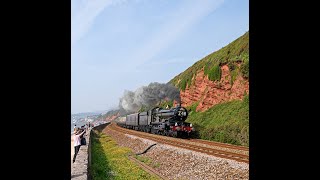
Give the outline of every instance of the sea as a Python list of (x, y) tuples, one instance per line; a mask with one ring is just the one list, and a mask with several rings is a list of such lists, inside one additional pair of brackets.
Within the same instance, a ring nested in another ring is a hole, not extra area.
[(80, 127), (86, 124), (88, 122), (84, 122), (83, 121), (75, 123), (71, 122), (71, 134), (73, 134), (74, 129), (74, 125), (76, 125), (76, 127)]

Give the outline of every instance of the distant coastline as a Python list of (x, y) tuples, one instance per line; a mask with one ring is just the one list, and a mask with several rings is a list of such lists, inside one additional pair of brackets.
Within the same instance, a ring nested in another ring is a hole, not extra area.
[(73, 134), (74, 126), (75, 124), (77, 128), (78, 126), (79, 128), (87, 123), (88, 122), (79, 122), (75, 123), (71, 123), (71, 134)]

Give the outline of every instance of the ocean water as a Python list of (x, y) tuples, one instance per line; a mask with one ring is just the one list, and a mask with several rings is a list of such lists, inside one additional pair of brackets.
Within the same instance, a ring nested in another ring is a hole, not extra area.
[(81, 126), (86, 124), (86, 122), (82, 122), (72, 123), (71, 121), (71, 134), (73, 134), (74, 128), (75, 123), (77, 128), (78, 126), (80, 129)]

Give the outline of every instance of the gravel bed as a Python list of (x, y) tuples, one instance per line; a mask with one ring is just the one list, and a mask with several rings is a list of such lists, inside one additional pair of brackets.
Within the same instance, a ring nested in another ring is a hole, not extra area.
[[(243, 163), (232, 160), (211, 156), (206, 154), (180, 148), (175, 147), (168, 145), (158, 143), (147, 151), (148, 152), (139, 156), (150, 158), (152, 160), (152, 164), (150, 166), (152, 167), (164, 176), (170, 179), (188, 179), (192, 180), (207, 179), (249, 179), (249, 166), (247, 163)], [(125, 134), (120, 133), (106, 128), (104, 131), (106, 134), (111, 136), (116, 141), (119, 146), (127, 147), (131, 148), (134, 153), (140, 153), (142, 152), (151, 145), (156, 143), (156, 142), (131, 135)]]
[(234, 149), (223, 147), (211, 145), (204, 144), (200, 143), (193, 142), (186, 140), (182, 139), (180, 140), (174, 140), (177, 141), (183, 141), (184, 143), (188, 143), (188, 144), (200, 146), (214, 149), (230, 152), (246, 155), (249, 155), (249, 151), (241, 150)]
[[(249, 155), (249, 151), (244, 150), (240, 150), (234, 149), (223, 147), (211, 145), (204, 144), (199, 142), (200, 143), (193, 142), (183, 139), (175, 138), (164, 136), (160, 136), (160, 138), (164, 139), (168, 139), (172, 141), (176, 141), (179, 142), (183, 141), (183, 142), (188, 144), (200, 146), (214, 149), (230, 152), (246, 155)], [(150, 136), (151, 136), (159, 138), (159, 135), (151, 134), (147, 134)], [(137, 131), (136, 132), (136, 133), (143, 134), (145, 133)]]

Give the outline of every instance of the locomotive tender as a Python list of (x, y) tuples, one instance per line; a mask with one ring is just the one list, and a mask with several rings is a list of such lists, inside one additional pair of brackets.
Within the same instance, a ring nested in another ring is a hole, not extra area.
[(188, 116), (188, 112), (185, 107), (178, 106), (170, 109), (165, 109), (157, 107), (145, 112), (136, 113), (132, 114), (126, 116), (126, 120), (123, 122), (118, 122), (117, 124), (122, 127), (150, 133), (176, 137), (189, 137), (194, 130), (192, 124), (185, 122)]

